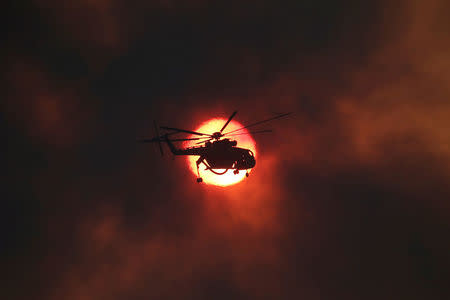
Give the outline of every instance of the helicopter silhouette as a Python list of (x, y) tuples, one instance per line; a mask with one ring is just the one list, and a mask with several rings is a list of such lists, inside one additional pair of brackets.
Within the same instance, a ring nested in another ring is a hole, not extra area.
[[(238, 131), (251, 127), (273, 120), (287, 116), (292, 113), (283, 113), (267, 119), (253, 123), (243, 127), (224, 133), (223, 132), (237, 113), (235, 110), (223, 126), (220, 131), (210, 134), (170, 127), (162, 126), (159, 128), (169, 132), (159, 136), (158, 127), (154, 121), (154, 125), (157, 136), (150, 139), (142, 139), (137, 141), (141, 143), (158, 143), (161, 155), (163, 155), (163, 150), (160, 142), (166, 142), (173, 155), (187, 155), (200, 156), (196, 162), (197, 170), (197, 182), (202, 182), (199, 169), (199, 165), (203, 163), (207, 170), (217, 175), (223, 175), (229, 170), (233, 170), (233, 174), (238, 174), (242, 170), (246, 170), (246, 176), (249, 176), (248, 170), (253, 168), (256, 164), (256, 160), (252, 151), (248, 149), (237, 147), (237, 141), (228, 139), (228, 137), (240, 135), (262, 133), (271, 132), (271, 130), (263, 130), (241, 133)], [(189, 141), (194, 140), (198, 140), (197, 144), (204, 144), (200, 146), (189, 147), (184, 149), (178, 149), (172, 142)], [(178, 138), (172, 139), (168, 137), (179, 133), (186, 133), (199, 136), (198, 138)]]

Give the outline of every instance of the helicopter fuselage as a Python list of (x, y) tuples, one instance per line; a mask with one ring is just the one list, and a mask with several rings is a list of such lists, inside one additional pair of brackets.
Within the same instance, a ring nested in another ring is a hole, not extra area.
[(208, 170), (220, 169), (247, 170), (252, 168), (255, 166), (256, 162), (253, 152), (248, 149), (236, 147), (236, 141), (231, 141), (227, 139), (211, 142), (207, 142), (204, 146), (187, 148), (183, 149), (177, 149), (167, 138), (167, 142), (171, 151), (175, 155), (191, 155), (198, 156), (197, 165), (204, 163)]

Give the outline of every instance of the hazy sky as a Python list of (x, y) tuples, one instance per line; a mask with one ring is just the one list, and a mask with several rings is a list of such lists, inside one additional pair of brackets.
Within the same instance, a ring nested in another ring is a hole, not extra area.
[[(3, 69), (6, 96), (1, 111), (5, 143), (0, 249), (2, 273), (0, 296), (5, 299), (309, 299), (449, 299), (450, 254), (450, 35), (449, 2), (444, 0), (408, 1), (203, 1), (36, 0), (11, 2), (7, 11), (8, 21)], [(274, 130), (272, 134), (256, 136), (258, 163), (248, 179), (232, 187), (222, 188), (197, 184), (184, 158), (161, 157), (151, 145), (136, 145), (135, 138), (153, 136), (153, 118), (163, 125), (194, 129), (205, 120), (215, 117), (225, 118), (238, 109), (237, 121), (244, 124), (283, 112), (295, 112), (291, 117), (260, 127)]]

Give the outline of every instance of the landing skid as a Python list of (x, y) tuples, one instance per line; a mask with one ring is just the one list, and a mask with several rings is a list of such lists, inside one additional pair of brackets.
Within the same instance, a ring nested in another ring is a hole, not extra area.
[[(199, 177), (196, 179), (198, 183), (202, 183), (203, 181), (204, 180), (200, 177)], [(245, 174), (246, 177), (250, 176), (249, 175), (248, 170)], [(240, 172), (235, 172), (238, 170), (233, 171), (234, 174), (238, 174)], [(209, 170), (216, 174), (212, 169)], [(218, 174), (218, 175), (222, 175), (225, 173), (220, 173), (222, 174)], [(228, 172), (228, 169), (227, 170)]]
[[(214, 173), (214, 174), (221, 175), (225, 174), (229, 169), (227, 169), (222, 173), (218, 173), (216, 172), (212, 169), (206, 169), (208, 170)], [(203, 181), (203, 180), (200, 176), (199, 171), (198, 174), (199, 177), (196, 179), (197, 183), (202, 183)], [(239, 174), (239, 170), (235, 169), (237, 170), (235, 170), (232, 172), (236, 175)], [(249, 175), (248, 171), (246, 171), (245, 176), (248, 177)]]
[[(198, 176), (197, 181), (199, 183), (203, 182), (203, 180), (200, 176), (199, 166), (202, 162), (206, 167), (205, 171), (206, 170), (210, 171), (214, 174), (219, 175), (223, 175), (230, 169), (226, 169), (222, 172), (218, 172), (213, 169), (204, 159), (205, 158), (201, 157), (196, 161), (197, 168), (197, 172)], [(236, 168), (232, 173), (236, 175), (239, 174), (240, 170)], [(246, 170), (245, 176), (248, 177), (249, 175), (248, 170)], [(234, 163), (232, 167), (236, 167)]]

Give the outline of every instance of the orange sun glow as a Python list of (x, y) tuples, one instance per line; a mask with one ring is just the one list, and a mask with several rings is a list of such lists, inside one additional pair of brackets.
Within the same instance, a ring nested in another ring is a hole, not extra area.
[[(199, 170), (204, 183), (219, 186), (227, 186), (235, 184), (241, 181), (245, 178), (245, 170), (241, 170), (238, 174), (233, 174), (233, 170), (228, 170), (224, 175), (218, 175), (214, 174), (210, 171), (206, 170), (206, 166), (202, 163), (200, 166)], [(248, 133), (235, 136), (229, 136), (230, 140), (237, 140), (237, 147), (249, 149), (254, 153), (255, 159), (257, 155), (255, 142), (246, 129), (243, 129), (235, 133)], [(197, 128), (193, 131), (204, 133), (211, 134), (220, 130), (227, 120), (228, 119), (216, 118), (204, 122)], [(187, 156), (187, 162), (193, 174), (197, 177), (197, 169), (196, 162), (199, 156)], [(226, 133), (243, 127), (243, 125), (233, 120), (228, 125), (224, 131)], [(184, 143), (184, 147), (200, 146), (194, 141), (188, 141)], [(188, 138), (198, 138), (198, 135), (192, 135)], [(225, 171), (217, 169), (216, 171), (220, 172)], [(248, 170), (249, 174), (252, 170)]]

